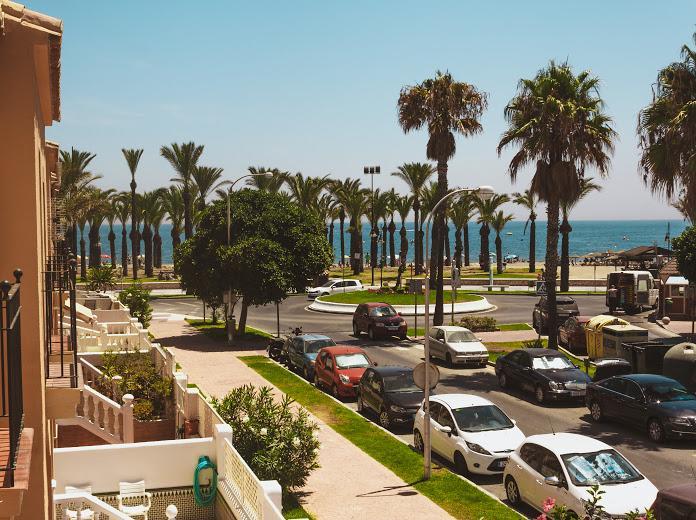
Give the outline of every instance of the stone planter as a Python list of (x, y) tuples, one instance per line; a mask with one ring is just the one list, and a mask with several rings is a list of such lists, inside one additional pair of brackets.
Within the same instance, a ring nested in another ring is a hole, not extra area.
[(160, 419), (145, 421), (134, 419), (134, 442), (142, 442), (166, 440), (172, 440), (176, 438), (176, 426), (174, 417), (173, 418)]

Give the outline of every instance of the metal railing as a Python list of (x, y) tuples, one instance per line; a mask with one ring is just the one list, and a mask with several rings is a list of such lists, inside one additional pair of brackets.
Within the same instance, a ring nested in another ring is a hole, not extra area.
[[(77, 328), (75, 303), (76, 291), (76, 260), (71, 254), (69, 257), (61, 256), (49, 257), (44, 274), (45, 340), (45, 369), (46, 379), (67, 379), (70, 387), (77, 388), (78, 384), (77, 359)], [(64, 301), (69, 298), (70, 307), (66, 317)]]
[(23, 272), (18, 269), (14, 271), (15, 283), (13, 284), (6, 280), (0, 282), (0, 400), (2, 419), (6, 418), (9, 425), (9, 456), (5, 481), (6, 486), (14, 486), (14, 471), (16, 464), (18, 448), (24, 420), (22, 384), (21, 340), (20, 317), (21, 313), (20, 292), (20, 280)]

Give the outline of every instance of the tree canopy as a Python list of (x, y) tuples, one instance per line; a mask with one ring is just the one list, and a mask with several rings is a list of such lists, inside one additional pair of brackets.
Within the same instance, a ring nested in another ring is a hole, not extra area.
[(676, 257), (679, 270), (690, 283), (696, 283), (696, 227), (690, 226), (679, 236), (673, 239), (673, 250)]

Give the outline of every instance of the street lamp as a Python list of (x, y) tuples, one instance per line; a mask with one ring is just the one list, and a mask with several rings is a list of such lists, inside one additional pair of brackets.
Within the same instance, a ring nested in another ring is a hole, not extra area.
[[(232, 191), (235, 185), (240, 181), (246, 178), (255, 177), (261, 177), (270, 178), (275, 174), (271, 171), (260, 172), (262, 173), (247, 174), (242, 176), (233, 181), (224, 181), (218, 185), (220, 187), (229, 185), (227, 193), (227, 246), (231, 246), (231, 204), (230, 200)], [(232, 321), (231, 309), (232, 295), (232, 289), (230, 284), (227, 294), (227, 337), (228, 345), (232, 344), (234, 332)]]
[(429, 338), (430, 316), (429, 308), (430, 302), (429, 269), (429, 230), (430, 222), (440, 206), (447, 200), (458, 194), (467, 193), (476, 193), (481, 200), (489, 200), (495, 193), (494, 189), (490, 186), (481, 186), (477, 188), (466, 188), (454, 190), (441, 198), (426, 217), (424, 221), (425, 225), (425, 263), (424, 270), (425, 274), (424, 283), (425, 290), (424, 299), (425, 312), (424, 349), (425, 374), (424, 381), (424, 402), (423, 406), (424, 412), (423, 450), (424, 454), (424, 479), (429, 480), (431, 473), (431, 452), (430, 429), (430, 408), (429, 404), (430, 390), (430, 346)]
[(374, 225), (374, 175), (380, 174), (381, 170), (380, 166), (364, 166), (364, 174), (371, 176), (371, 218), (370, 222), (371, 230), (370, 254), (371, 274), (371, 285), (374, 286), (374, 282), (375, 258), (373, 258), (373, 246), (375, 243), (375, 239), (377, 235), (374, 231), (373, 227)]

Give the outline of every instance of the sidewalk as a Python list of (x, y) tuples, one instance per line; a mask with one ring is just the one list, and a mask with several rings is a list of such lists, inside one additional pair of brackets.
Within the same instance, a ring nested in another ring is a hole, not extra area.
[[(319, 425), (319, 439), (321, 443), (319, 458), (320, 468), (313, 472), (301, 494), (300, 500), (307, 511), (316, 516), (318, 520), (379, 518), (384, 519), (424, 518), (431, 519), (452, 519), (450, 515), (414, 489), (317, 418), (312, 416), (313, 421)], [(150, 326), (151, 333), (174, 354), (191, 381), (196, 383), (207, 395), (222, 397), (232, 388), (250, 383), (259, 386), (273, 386), (237, 358), (248, 355), (265, 355), (265, 351), (249, 350), (231, 352), (223, 345), (199, 333), (184, 321), (153, 321)]]

